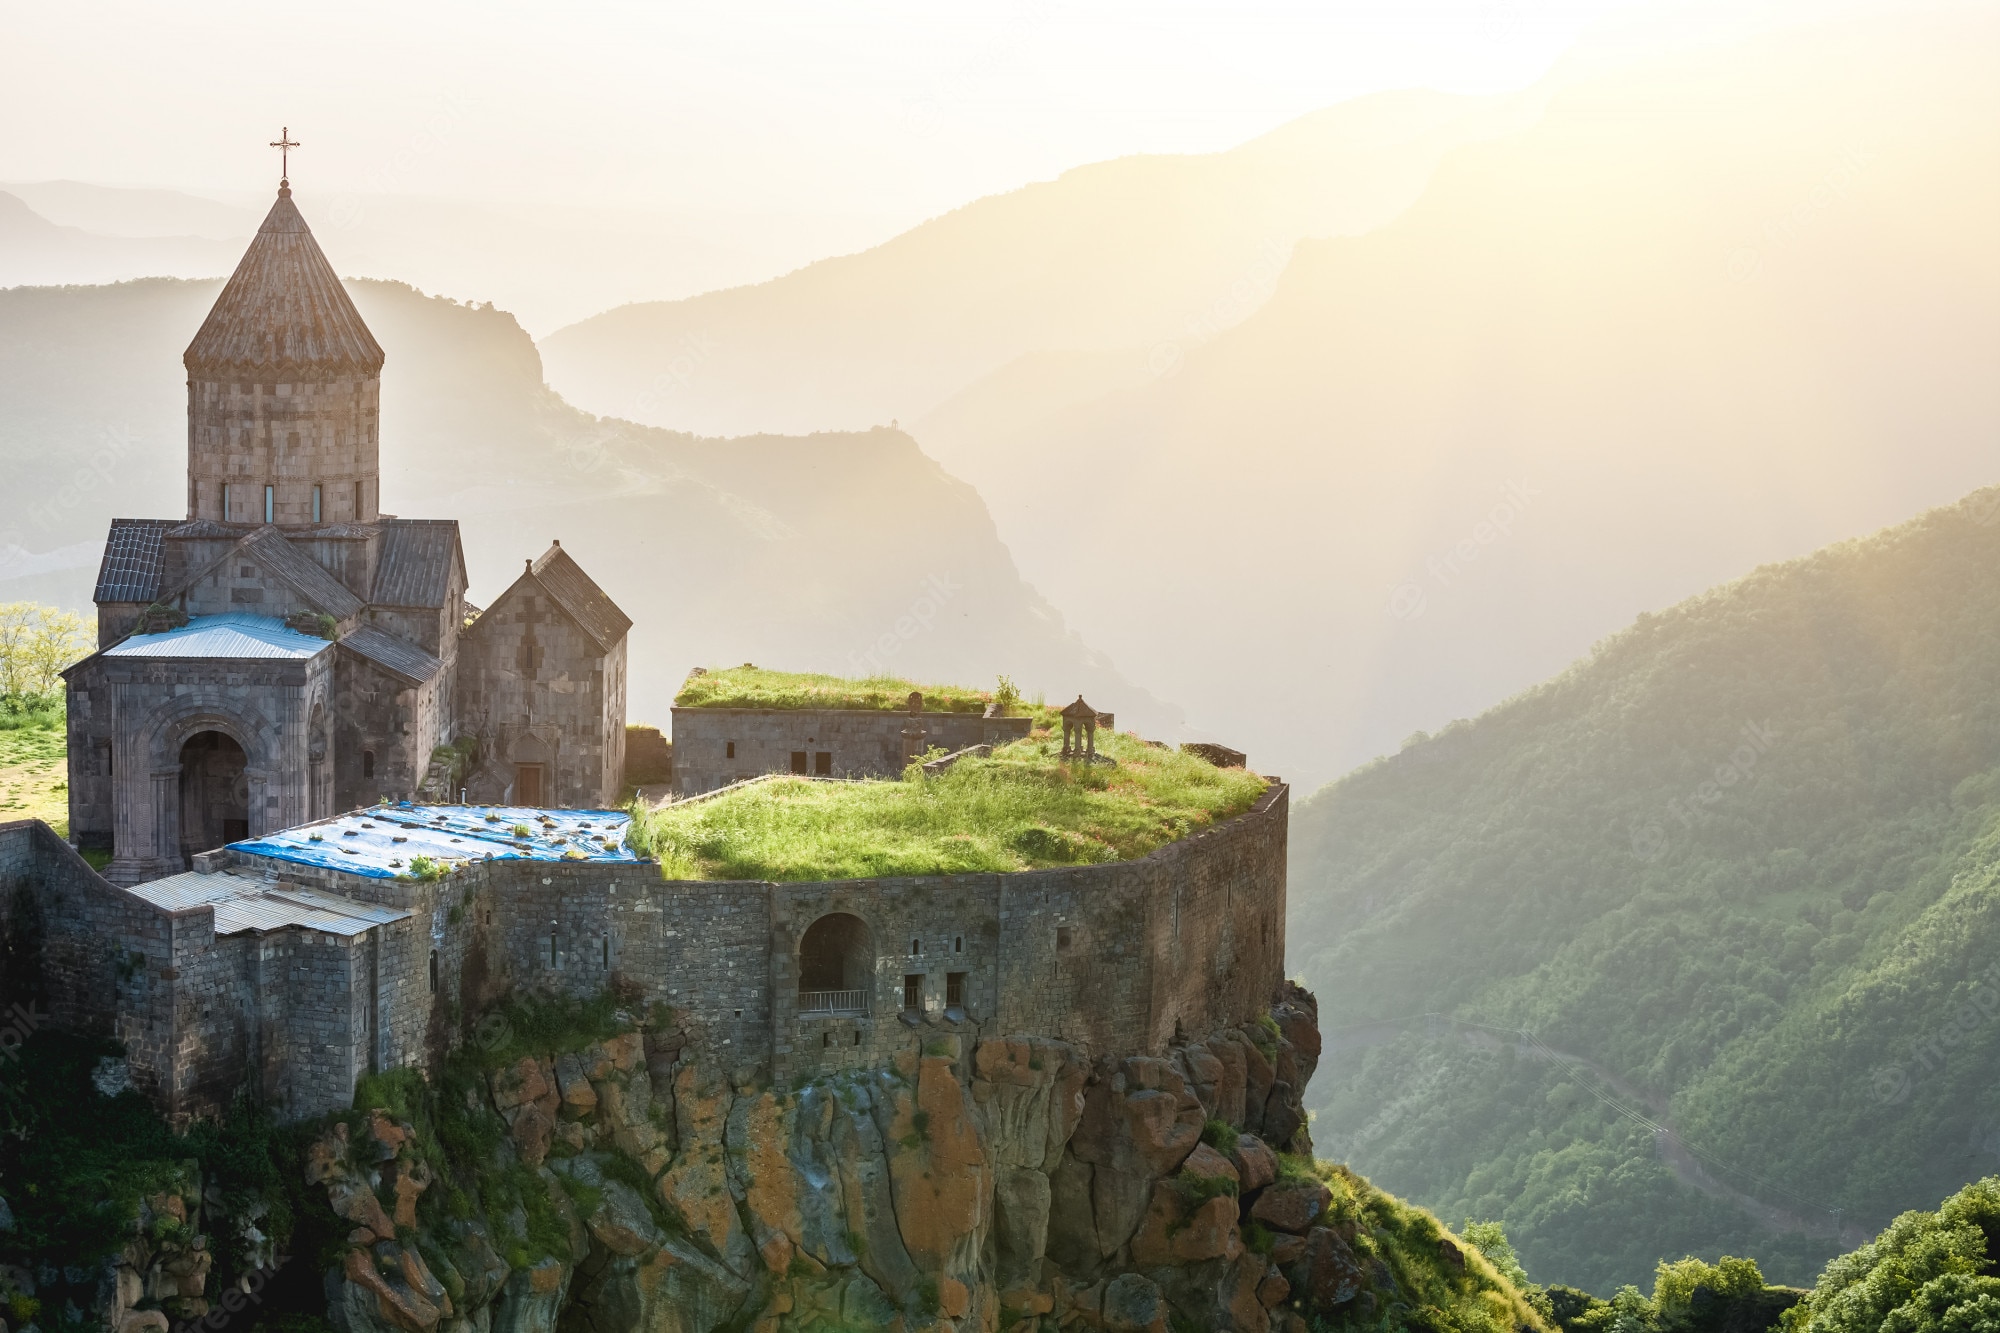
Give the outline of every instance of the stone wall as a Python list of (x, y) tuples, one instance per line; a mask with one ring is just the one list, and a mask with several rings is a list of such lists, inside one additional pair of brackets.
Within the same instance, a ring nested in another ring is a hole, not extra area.
[[(1251, 811), (1135, 861), (1019, 873), (795, 883), (660, 881), (653, 865), (495, 860), (468, 865), (442, 881), (388, 880), (228, 853), (293, 881), (413, 912), (413, 923), (379, 929), (377, 1068), (433, 1062), (464, 1035), (463, 1022), (509, 987), (595, 995), (616, 981), (670, 1007), (720, 1060), (787, 1078), (834, 1069), (874, 1067), (907, 1045), (913, 1028), (953, 1037), (1029, 1031), (1100, 1051), (1155, 1054), (1183, 1034), (1250, 1020), (1283, 976), (1288, 788), (1275, 783)], [(868, 997), (862, 1012), (804, 1016), (799, 1011), (799, 944), (812, 923), (836, 911), (858, 917), (870, 931)], [(431, 950), (439, 954), (439, 984), (428, 985)], [(906, 979), (912, 976), (919, 1004), (905, 1010)], [(946, 1003), (956, 974), (959, 1004)]]
[(336, 706), (333, 711), (333, 742), (328, 762), (334, 764), (333, 801), (329, 807), (315, 812), (315, 817), (377, 803), (381, 798), (412, 799), (428, 770), (433, 749), (452, 738), (451, 671), (447, 669), (416, 685), (352, 651), (341, 651), (336, 662)]
[[(905, 764), (903, 728), (912, 720), (907, 712), (878, 710), (678, 707), (671, 710), (675, 792), (685, 798), (752, 776), (796, 771), (802, 757), (806, 772), (833, 777), (876, 778), (900, 775)], [(1027, 736), (1032, 722), (1026, 717), (990, 718), (971, 713), (924, 712), (916, 718), (926, 733), (920, 748), (939, 747), (950, 753), (980, 744), (1000, 744)]]

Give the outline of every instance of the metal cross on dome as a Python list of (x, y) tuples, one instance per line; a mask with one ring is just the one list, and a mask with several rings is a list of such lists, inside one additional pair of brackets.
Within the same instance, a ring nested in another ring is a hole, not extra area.
[(279, 141), (272, 141), (269, 146), (281, 148), (281, 185), (288, 185), (288, 158), (289, 148), (299, 146), (299, 142), (290, 140), (288, 127), (284, 127), (281, 131), (281, 137)]

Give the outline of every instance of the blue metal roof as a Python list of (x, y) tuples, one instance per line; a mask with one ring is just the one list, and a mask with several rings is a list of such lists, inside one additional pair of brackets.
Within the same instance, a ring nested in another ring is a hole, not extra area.
[(508, 806), (434, 806), (401, 803), (371, 807), (230, 845), (237, 852), (340, 870), (374, 878), (409, 876), (411, 860), (419, 854), (448, 867), (474, 860), (582, 861), (637, 864), (638, 857), (624, 844), (631, 818), (624, 811), (556, 809)]
[(263, 659), (308, 659), (333, 647), (332, 642), (287, 628), (280, 619), (237, 613), (193, 617), (186, 626), (158, 633), (132, 636), (103, 651), (106, 657)]

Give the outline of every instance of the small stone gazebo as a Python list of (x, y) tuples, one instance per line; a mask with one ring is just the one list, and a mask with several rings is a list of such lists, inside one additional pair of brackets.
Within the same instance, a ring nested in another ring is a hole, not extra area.
[(1094, 740), (1100, 714), (1079, 695), (1076, 700), (1061, 711), (1063, 722), (1063, 746), (1061, 758), (1081, 758), (1091, 762), (1096, 759)]

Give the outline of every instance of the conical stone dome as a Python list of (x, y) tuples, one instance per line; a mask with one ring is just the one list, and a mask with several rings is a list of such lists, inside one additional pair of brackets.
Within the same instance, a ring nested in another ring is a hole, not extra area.
[(385, 357), (291, 199), (290, 187), (284, 187), (235, 271), (183, 356), (191, 376), (224, 378), (246, 372), (302, 378), (342, 374), (378, 375)]

